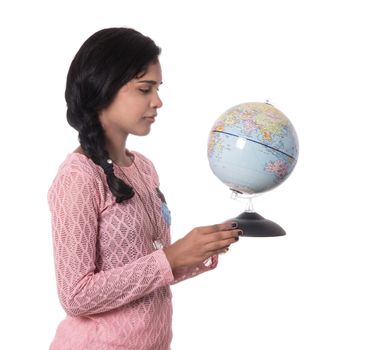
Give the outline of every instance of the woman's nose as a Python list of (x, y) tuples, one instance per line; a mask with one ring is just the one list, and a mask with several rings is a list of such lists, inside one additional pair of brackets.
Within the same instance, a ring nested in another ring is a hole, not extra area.
[(160, 98), (158, 93), (156, 93), (151, 102), (151, 107), (154, 108), (161, 108), (163, 104), (161, 98)]

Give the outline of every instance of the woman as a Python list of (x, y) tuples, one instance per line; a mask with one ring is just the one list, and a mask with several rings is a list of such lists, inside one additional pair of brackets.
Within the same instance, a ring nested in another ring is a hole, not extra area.
[(139, 153), (130, 151), (125, 147), (128, 135), (147, 135), (156, 119), (157, 111), (162, 105), (157, 91), (163, 80), (158, 58), (160, 50), (151, 39), (132, 29), (124, 28), (109, 28), (98, 31), (86, 40), (73, 59), (68, 73), (66, 86), (67, 118), (70, 125), (78, 131), (80, 146), (66, 158), (61, 165), (48, 193), (49, 206), (51, 211), (55, 262), (59, 298), (67, 315), (58, 328), (50, 349), (68, 350), (73, 349), (138, 349), (169, 349), (172, 336), (171, 327), (171, 294), (169, 285), (215, 268), (218, 254), (226, 252), (231, 244), (237, 241), (241, 231), (237, 230), (235, 222), (196, 228), (175, 243), (170, 243), (170, 213), (159, 187), (158, 177), (151, 161)]

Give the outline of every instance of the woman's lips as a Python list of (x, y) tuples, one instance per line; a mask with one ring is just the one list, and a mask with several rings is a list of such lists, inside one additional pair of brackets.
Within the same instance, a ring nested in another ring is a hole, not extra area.
[(144, 118), (148, 121), (152, 123), (155, 122), (156, 115), (151, 115), (153, 116), (145, 116)]

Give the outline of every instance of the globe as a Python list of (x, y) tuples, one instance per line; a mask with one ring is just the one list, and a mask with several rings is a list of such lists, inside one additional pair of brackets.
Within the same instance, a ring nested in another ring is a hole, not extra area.
[[(269, 103), (250, 102), (236, 105), (223, 113), (215, 122), (210, 132), (207, 151), (210, 167), (215, 176), (231, 189), (235, 193), (249, 196), (249, 203), (254, 195), (274, 189), (288, 178), (297, 163), (299, 148), (297, 134), (290, 120), (280, 111)], [(246, 236), (255, 236), (264, 237), (285, 235), (285, 231), (277, 224), (264, 218), (252, 210), (252, 206), (248, 206), (247, 210), (236, 218), (240, 227), (244, 232)]]
[(255, 102), (239, 104), (225, 111), (215, 122), (210, 132), (208, 144), (208, 159), (212, 171), (221, 181), (233, 190), (242, 193), (250, 194), (261, 193), (273, 189), (286, 180), (293, 170), (296, 164), (298, 156), (298, 141), (296, 132), (292, 124), (286, 116), (271, 104)]

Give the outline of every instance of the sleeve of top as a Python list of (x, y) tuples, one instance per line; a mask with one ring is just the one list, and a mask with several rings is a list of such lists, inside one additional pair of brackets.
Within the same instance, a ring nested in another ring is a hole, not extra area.
[(100, 313), (114, 309), (140, 298), (148, 294), (159, 287), (170, 284), (174, 278), (168, 261), (163, 251), (159, 250), (152, 253), (124, 266), (104, 271), (96, 271), (95, 262), (99, 212), (99, 200), (100, 196), (98, 186), (90, 174), (77, 171), (63, 171), (58, 175), (50, 189), (48, 197), (51, 214), (56, 275), (59, 298), (64, 309), (69, 315), (78, 316)]
[(216, 255), (211, 257), (201, 264), (195, 267), (183, 268), (174, 271), (174, 281), (170, 284), (175, 284), (185, 280), (191, 278), (208, 271), (212, 270), (216, 268), (218, 264), (218, 256)]

